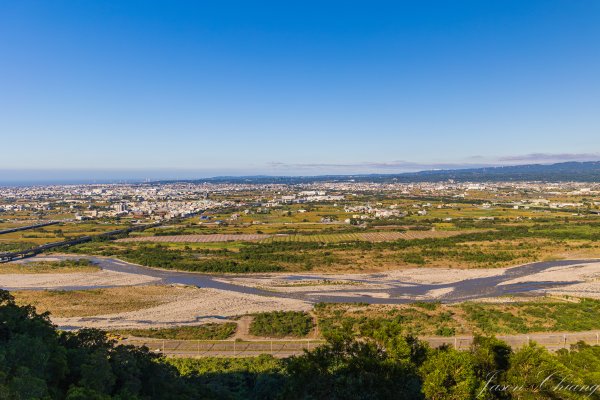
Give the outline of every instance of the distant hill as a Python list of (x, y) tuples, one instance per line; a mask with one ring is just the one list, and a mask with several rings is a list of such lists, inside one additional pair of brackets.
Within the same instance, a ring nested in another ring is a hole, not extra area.
[(434, 182), (452, 179), (458, 181), (544, 181), (554, 182), (575, 181), (587, 182), (600, 181), (600, 161), (591, 161), (589, 162), (568, 162), (552, 164), (535, 164), (467, 169), (449, 170), (427, 171), (405, 174), (401, 174), (399, 178), (403, 180), (430, 181)]
[(536, 164), (447, 170), (432, 170), (408, 173), (392, 174), (334, 175), (310, 176), (262, 176), (218, 177), (194, 180), (185, 180), (189, 182), (236, 183), (271, 184), (294, 184), (331, 181), (348, 182), (352, 181), (359, 182), (439, 182), (453, 180), (458, 182), (511, 181), (535, 181), (558, 182), (574, 181), (585, 182), (600, 182), (600, 161), (592, 161), (588, 162), (568, 162), (552, 164)]

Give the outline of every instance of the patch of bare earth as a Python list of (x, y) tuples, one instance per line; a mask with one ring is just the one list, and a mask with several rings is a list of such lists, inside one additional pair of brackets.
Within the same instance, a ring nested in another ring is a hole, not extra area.
[[(116, 311), (107, 310), (103, 312), (85, 312), (84, 316), (71, 314), (70, 318), (52, 317), (53, 322), (60, 326), (107, 328), (113, 329), (132, 328), (140, 329), (144, 328), (195, 325), (206, 323), (222, 322), (232, 317), (261, 312), (284, 310), (309, 311), (312, 307), (309, 303), (295, 299), (269, 297), (211, 289), (204, 289), (193, 287), (172, 287), (170, 292), (173, 296), (161, 298), (159, 304), (149, 304), (145, 307), (138, 307), (134, 310)], [(134, 293), (143, 287), (135, 287), (128, 290)]]
[(95, 272), (51, 273), (27, 274), (0, 274), (0, 287), (9, 290), (32, 289), (52, 289), (88, 287), (117, 286), (126, 286), (147, 284), (159, 281), (159, 279), (149, 276), (102, 270)]

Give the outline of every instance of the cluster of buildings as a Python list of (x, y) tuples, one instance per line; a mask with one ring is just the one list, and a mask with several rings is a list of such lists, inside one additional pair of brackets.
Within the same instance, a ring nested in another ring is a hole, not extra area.
[[(365, 196), (382, 193), (390, 196), (422, 198), (426, 197), (467, 200), (485, 197), (487, 202), (480, 207), (484, 208), (498, 205), (522, 208), (599, 209), (600, 184), (571, 182), (562, 183), (518, 182), (462, 183), (450, 181), (430, 183), (368, 182), (321, 182), (294, 184), (212, 183), (164, 183), (65, 185), (18, 187), (0, 187), (0, 212), (20, 212), (27, 211), (34, 213), (62, 212), (71, 214), (77, 219), (122, 217), (136, 219), (159, 220), (190, 216), (208, 210), (231, 208), (238, 214), (252, 207), (254, 212), (284, 205), (324, 202), (340, 203), (353, 219), (394, 218), (405, 216), (407, 212), (394, 205), (385, 207), (380, 204), (350, 205)], [(426, 216), (431, 203), (416, 204), (415, 214)]]
[(403, 217), (408, 214), (404, 211), (400, 210), (397, 205), (392, 205), (384, 209), (380, 203), (375, 206), (368, 205), (348, 206), (343, 207), (346, 213), (352, 213), (352, 219), (359, 220), (364, 220), (374, 218), (394, 218)]

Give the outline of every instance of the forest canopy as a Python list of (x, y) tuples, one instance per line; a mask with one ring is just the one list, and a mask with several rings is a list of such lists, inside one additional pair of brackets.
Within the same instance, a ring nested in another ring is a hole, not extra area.
[(391, 335), (378, 340), (356, 340), (341, 330), (330, 336), (326, 344), (302, 355), (285, 359), (277, 359), (266, 355), (250, 358), (229, 358), (167, 359), (144, 348), (120, 345), (106, 337), (104, 332), (91, 329), (82, 329), (76, 332), (60, 332), (52, 325), (47, 314), (38, 314), (32, 306), (18, 306), (8, 291), (0, 290), (0, 399), (121, 399), (431, 399), (599, 399), (600, 347), (580, 343), (552, 354), (534, 343), (515, 351), (500, 340), (490, 337), (476, 337), (470, 351), (458, 351), (446, 346), (434, 350), (412, 336)]

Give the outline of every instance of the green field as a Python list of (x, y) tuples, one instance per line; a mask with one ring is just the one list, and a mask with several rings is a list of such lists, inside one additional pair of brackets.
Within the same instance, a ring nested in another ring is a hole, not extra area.
[(0, 264), (0, 274), (28, 274), (51, 273), (69, 273), (96, 272), (100, 268), (87, 259), (80, 259), (78, 260), (46, 261), (42, 261), (19, 263), (8, 263)]

